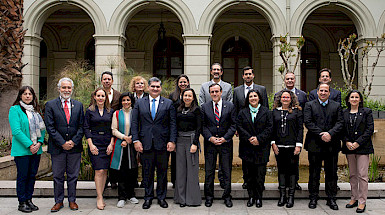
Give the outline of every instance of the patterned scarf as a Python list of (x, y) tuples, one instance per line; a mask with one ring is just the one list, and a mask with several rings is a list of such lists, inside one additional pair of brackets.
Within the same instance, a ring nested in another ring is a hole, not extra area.
[(258, 106), (256, 108), (252, 106), (249, 104), (250, 113), (251, 113), (252, 122), (254, 123), (254, 120), (258, 112), (261, 105), (262, 104), (258, 104)]
[(30, 137), (33, 143), (33, 144), (37, 144), (37, 139), (41, 137), (41, 131), (44, 130), (45, 130), (45, 125), (43, 120), (39, 113), (37, 113), (34, 109), (33, 105), (28, 105), (21, 101), (20, 100), (20, 104), (26, 111), (29, 122)]

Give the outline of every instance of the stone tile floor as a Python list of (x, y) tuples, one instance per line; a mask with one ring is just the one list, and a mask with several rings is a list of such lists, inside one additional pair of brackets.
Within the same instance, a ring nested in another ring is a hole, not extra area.
[[(68, 206), (68, 202), (65, 202), (65, 207), (60, 211), (56, 213), (51, 213), (50, 210), (54, 203), (53, 198), (34, 198), (33, 200), (36, 205), (40, 207), (40, 211), (30, 213), (33, 215), (53, 214), (57, 215), (70, 214), (101, 214), (116, 215), (125, 214), (140, 215), (149, 214), (162, 215), (164, 214), (171, 215), (241, 215), (245, 214), (256, 215), (282, 215), (287, 214), (292, 215), (313, 214), (311, 215), (331, 214), (335, 215), (342, 214), (355, 214), (355, 209), (346, 209), (345, 204), (349, 201), (346, 199), (338, 199), (337, 202), (341, 210), (335, 211), (331, 210), (326, 204), (326, 200), (319, 200), (317, 209), (311, 209), (307, 208), (308, 200), (304, 199), (295, 200), (295, 206), (290, 209), (283, 207), (276, 207), (277, 200), (264, 200), (262, 208), (251, 207), (251, 208), (246, 207), (246, 200), (233, 200), (234, 206), (231, 208), (226, 208), (222, 200), (216, 199), (212, 207), (208, 208), (203, 205), (199, 207), (190, 207), (180, 208), (179, 205), (173, 203), (172, 199), (166, 199), (169, 204), (169, 208), (163, 210), (154, 200), (151, 208), (148, 210), (143, 210), (142, 208), (143, 199), (139, 199), (140, 203), (136, 205), (127, 203), (124, 208), (116, 208), (117, 199), (109, 198), (105, 200), (107, 205), (104, 211), (96, 209), (96, 202), (95, 198), (78, 198), (79, 210), (77, 211), (71, 211)], [(16, 197), (0, 197), (0, 215), (13, 214), (25, 214), (18, 211), (17, 206), (18, 202)], [(363, 214), (378, 215), (385, 215), (385, 199), (368, 199), (367, 204), (367, 211)]]

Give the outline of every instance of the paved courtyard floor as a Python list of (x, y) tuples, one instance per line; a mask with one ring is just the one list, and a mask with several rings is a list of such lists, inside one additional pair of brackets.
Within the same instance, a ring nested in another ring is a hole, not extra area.
[[(331, 210), (326, 204), (326, 200), (319, 200), (317, 209), (308, 209), (308, 200), (304, 199), (296, 200), (293, 208), (289, 209), (282, 207), (276, 207), (277, 200), (263, 200), (263, 208), (249, 207), (251, 208), (246, 207), (246, 200), (233, 200), (234, 206), (231, 208), (226, 208), (222, 200), (214, 200), (214, 203), (212, 207), (208, 208), (203, 205), (199, 207), (190, 207), (180, 208), (179, 205), (173, 203), (172, 199), (166, 199), (169, 204), (169, 208), (163, 210), (154, 200), (151, 208), (148, 210), (143, 210), (142, 208), (143, 199), (139, 199), (140, 203), (136, 205), (127, 203), (124, 208), (116, 208), (117, 199), (110, 198), (105, 200), (107, 205), (104, 211), (96, 209), (96, 202), (95, 198), (78, 198), (79, 210), (77, 211), (71, 211), (68, 206), (68, 202), (65, 202), (65, 207), (60, 211), (56, 213), (51, 213), (50, 210), (54, 203), (53, 198), (35, 198), (33, 200), (36, 205), (40, 207), (40, 210), (35, 212), (30, 213), (31, 215), (46, 214), (60, 215), (65, 214), (69, 214), (73, 215), (78, 214), (98, 214), (117, 215), (122, 214), (143, 215), (145, 214), (164, 215), (168, 214), (173, 215), (241, 215), (245, 214), (260, 215), (283, 215), (287, 214), (292, 215), (299, 215), (306, 214), (317, 215), (328, 214), (333, 215), (344, 214), (348, 215), (356, 214), (354, 209), (346, 209), (345, 204), (349, 201), (346, 199), (339, 199), (337, 200), (340, 210), (336, 211)], [(25, 214), (18, 211), (17, 206), (18, 202), (16, 197), (2, 197), (0, 200), (0, 215), (13, 214)], [(385, 215), (385, 199), (369, 199), (367, 202), (367, 211), (363, 214), (378, 215)]]

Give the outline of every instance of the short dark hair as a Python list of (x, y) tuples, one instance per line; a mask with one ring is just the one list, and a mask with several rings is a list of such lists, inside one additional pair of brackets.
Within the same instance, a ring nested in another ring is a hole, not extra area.
[(255, 89), (250, 89), (252, 90), (249, 90), (245, 99), (245, 103), (244, 107), (247, 107), (248, 109), (249, 105), (249, 97), (250, 93), (254, 93), (253, 92), (257, 93), (259, 100), (259, 102), (257, 103), (262, 104), (263, 102), (263, 100), (261, 95), (259, 91)]
[(319, 76), (321, 76), (321, 73), (324, 72), (328, 72), (329, 74), (330, 79), (332, 77), (331, 70), (327, 68), (324, 68), (319, 71)]
[(102, 73), (101, 76), (101, 81), (103, 79), (103, 75), (105, 75), (106, 74), (111, 76), (111, 77), (113, 81), (113, 73), (109, 71), (106, 71)]
[(219, 86), (220, 88), (221, 93), (222, 91), (222, 87), (217, 83), (212, 83), (209, 87), (209, 91), (210, 93), (210, 88), (214, 87), (215, 86)]
[(210, 68), (210, 72), (212, 70), (213, 66), (217, 65), (220, 66), (221, 71), (223, 71), (223, 69), (220, 63), (213, 63)]
[(251, 66), (247, 66), (242, 69), (243, 70), (243, 74), (244, 76), (244, 72), (247, 70), (251, 70), (253, 74), (253, 68)]
[(320, 87), (320, 85), (323, 85), (324, 84), (328, 86), (329, 88), (329, 93), (330, 91), (330, 84), (324, 83), (319, 83), (317, 87), (317, 93)]
[(119, 98), (119, 109), (122, 109), (123, 105), (122, 104), (123, 97), (129, 96), (128, 97), (130, 98), (131, 102), (131, 107), (133, 107), (135, 103), (135, 98), (133, 94), (134, 93), (127, 92), (125, 92), (121, 94)]
[(150, 86), (152, 82), (160, 82), (161, 87), (162, 86), (162, 82), (159, 78), (155, 77), (153, 77), (149, 79), (148, 82), (148, 86)]
[(352, 93), (358, 93), (358, 94), (360, 98), (359, 107), (363, 107), (363, 98), (364, 100), (363, 96), (360, 91), (357, 90), (353, 90), (349, 92), (345, 98), (345, 101), (346, 105), (348, 108), (349, 110), (351, 107), (351, 105), (349, 101), (349, 98)]

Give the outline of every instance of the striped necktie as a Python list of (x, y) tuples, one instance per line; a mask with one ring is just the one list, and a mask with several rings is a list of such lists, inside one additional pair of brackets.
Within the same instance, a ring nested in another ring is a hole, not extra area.
[(216, 102), (215, 107), (214, 113), (217, 124), (219, 124), (220, 119), (218, 105)]

